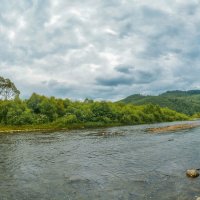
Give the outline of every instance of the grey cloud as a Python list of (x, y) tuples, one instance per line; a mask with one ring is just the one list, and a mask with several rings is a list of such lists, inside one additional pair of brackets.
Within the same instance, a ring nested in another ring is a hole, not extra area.
[(138, 70), (140, 71), (136, 71), (135, 76), (136, 81), (134, 82), (141, 84), (147, 84), (152, 82), (156, 80), (160, 74), (160, 72), (158, 71), (153, 72), (155, 73), (143, 71)]
[(132, 66), (124, 65), (120, 65), (114, 68), (119, 72), (126, 74), (129, 74), (134, 67)]
[(46, 88), (50, 89), (52, 93), (53, 93), (57, 96), (60, 97), (64, 97), (68, 95), (68, 94), (72, 92), (73, 88), (74, 87), (70, 87), (66, 82), (60, 82), (56, 80), (50, 80), (48, 81), (44, 81), (43, 83)]
[(148, 72), (140, 70), (136, 70), (130, 71), (130, 67), (126, 67), (120, 68), (122, 67), (116, 67), (117, 71), (121, 72), (127, 75), (121, 75), (114, 77), (106, 77), (108, 78), (102, 77), (96, 79), (97, 84), (104, 86), (112, 86), (127, 85), (131, 86), (133, 84), (147, 84), (157, 80), (158, 76), (162, 73), (158, 70), (153, 73), (154, 72)]
[(133, 83), (133, 79), (132, 79), (128, 77), (129, 78), (123, 77), (116, 77), (108, 79), (102, 78), (97, 78), (97, 84), (99, 84), (105, 86), (111, 86), (126, 85), (131, 85)]
[(67, 97), (79, 99), (89, 97), (100, 99), (116, 99), (134, 93), (155, 93), (171, 89), (191, 89), (200, 87), (200, 82), (198, 77), (200, 68), (199, 35), (200, 6), (198, 1), (163, 1), (157, 0), (153, 1), (101, 0), (87, 0), (83, 1), (77, 0), (39, 0), (35, 1), (29, 0), (24, 0), (17, 2), (13, 0), (2, 0), (0, 8), (0, 74), (13, 80), (19, 88), (23, 97), (29, 96), (32, 92), (36, 92), (63, 97)]

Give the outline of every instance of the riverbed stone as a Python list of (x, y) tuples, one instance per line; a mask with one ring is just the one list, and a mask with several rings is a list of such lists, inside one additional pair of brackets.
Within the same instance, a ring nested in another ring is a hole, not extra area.
[(198, 196), (196, 200), (200, 200), (200, 196), (199, 198)]
[(195, 178), (199, 176), (199, 174), (198, 170), (194, 169), (188, 169), (186, 172), (186, 174), (188, 177)]

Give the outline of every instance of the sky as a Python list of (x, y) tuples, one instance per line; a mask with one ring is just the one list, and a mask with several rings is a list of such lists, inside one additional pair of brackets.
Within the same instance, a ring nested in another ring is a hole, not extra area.
[(159, 94), (168, 90), (179, 90), (200, 89), (200, 0), (194, 0), (18, 0), (0, 0), (0, 76), (11, 79), (20, 91), (22, 98), (27, 98), (34, 92), (41, 94), (63, 98), (80, 99), (90, 98), (94, 99), (117, 100), (132, 94)]

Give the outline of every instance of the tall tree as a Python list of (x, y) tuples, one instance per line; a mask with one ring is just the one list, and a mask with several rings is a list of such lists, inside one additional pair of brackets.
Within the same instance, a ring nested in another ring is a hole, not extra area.
[(9, 100), (13, 99), (18, 96), (19, 96), (20, 92), (16, 87), (15, 84), (8, 79), (6, 79), (0, 76), (0, 99)]

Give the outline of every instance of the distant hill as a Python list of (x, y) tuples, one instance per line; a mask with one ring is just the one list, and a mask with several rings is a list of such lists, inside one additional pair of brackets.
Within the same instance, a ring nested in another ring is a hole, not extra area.
[(145, 95), (136, 94), (129, 96), (126, 98), (121, 100), (120, 102), (129, 103), (131, 103), (137, 105), (142, 105), (151, 103), (163, 107), (167, 107), (178, 112), (181, 112), (190, 115), (192, 115), (200, 112), (200, 90), (194, 90), (184, 91), (177, 90), (173, 91), (168, 91), (164, 93), (157, 96), (153, 96), (149, 95), (145, 96)]

